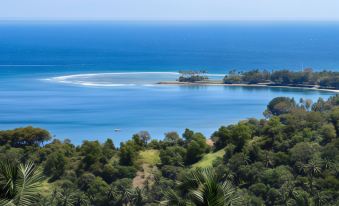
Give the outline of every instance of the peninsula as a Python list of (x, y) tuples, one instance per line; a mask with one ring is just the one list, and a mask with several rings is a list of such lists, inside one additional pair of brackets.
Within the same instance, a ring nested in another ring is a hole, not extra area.
[(229, 73), (225, 75), (223, 79), (209, 79), (206, 71), (179, 71), (180, 77), (176, 81), (172, 81), (160, 82), (157, 84), (178, 85), (208, 85), (231, 86), (240, 86), (263, 87), (279, 87), (298, 88), (322, 90), (335, 92), (339, 92), (339, 72), (327, 71), (314, 72), (312, 69), (308, 68), (301, 71), (279, 70), (270, 71), (264, 70), (252, 70), (245, 72), (238, 72), (235, 70), (230, 71)]

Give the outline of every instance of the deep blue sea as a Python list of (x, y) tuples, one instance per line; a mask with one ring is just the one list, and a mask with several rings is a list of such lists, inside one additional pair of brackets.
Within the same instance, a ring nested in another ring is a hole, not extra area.
[(230, 124), (249, 117), (261, 118), (267, 103), (276, 96), (289, 96), (298, 99), (302, 97), (315, 100), (320, 97), (327, 98), (334, 93), (297, 89), (234, 87), (212, 86), (175, 86), (155, 85), (160, 80), (176, 80), (178, 70), (192, 69), (207, 70), (213, 78), (219, 79), (231, 69), (242, 71), (252, 69), (286, 69), (299, 70), (305, 67), (311, 67), (317, 70), (325, 69), (339, 71), (339, 23), (267, 23), (174, 22), (15, 22), (0, 22), (0, 130), (30, 125), (47, 129), (56, 137), (61, 139), (68, 138), (77, 144), (86, 139), (98, 139), (113, 138), (115, 144), (128, 139), (135, 133), (142, 130), (148, 130), (154, 138), (162, 138), (165, 132), (174, 131), (181, 133), (187, 128), (202, 132), (208, 136), (220, 126)]

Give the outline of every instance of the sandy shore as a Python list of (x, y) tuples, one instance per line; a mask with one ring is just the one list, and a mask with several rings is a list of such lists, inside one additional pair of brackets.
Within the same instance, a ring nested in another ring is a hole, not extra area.
[(219, 82), (198, 82), (194, 83), (188, 82), (167, 81), (165, 82), (160, 82), (156, 84), (167, 85), (179, 85), (186, 86), (184, 85), (191, 86), (215, 86), (240, 87), (262, 87), (283, 88), (300, 89), (304, 89), (321, 91), (325, 91), (330, 92), (339, 93), (339, 90), (329, 89), (324, 89), (316, 87), (307, 87), (287, 86), (279, 86), (263, 84), (226, 84)]

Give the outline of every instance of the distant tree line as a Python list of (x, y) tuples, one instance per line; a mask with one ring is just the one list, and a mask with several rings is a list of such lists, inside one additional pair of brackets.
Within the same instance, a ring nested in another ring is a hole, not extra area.
[(203, 70), (198, 71), (190, 70), (180, 70), (179, 72), (180, 76), (178, 80), (180, 82), (192, 82), (190, 83), (196, 82), (208, 80), (207, 71)]
[(237, 72), (233, 70), (226, 75), (223, 80), (225, 84), (257, 84), (261, 83), (275, 85), (300, 86), (319, 86), (323, 88), (339, 89), (339, 72), (325, 71), (315, 72), (311, 69), (305, 69), (302, 71), (278, 70), (270, 72), (265, 70), (253, 70), (245, 72)]

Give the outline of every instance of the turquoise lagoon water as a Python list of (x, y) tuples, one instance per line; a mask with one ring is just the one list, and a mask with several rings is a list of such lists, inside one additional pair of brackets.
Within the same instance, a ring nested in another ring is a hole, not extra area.
[(316, 99), (320, 97), (327, 98), (334, 93), (299, 89), (208, 86), (190, 86), (156, 85), (157, 81), (175, 80), (178, 76), (177, 71), (183, 69), (204, 69), (209, 71), (211, 78), (220, 79), (228, 71), (232, 69), (245, 70), (255, 68), (265, 69), (286, 68), (297, 70), (303, 65), (312, 67), (316, 70), (329, 69), (339, 71), (339, 25), (332, 23), (315, 24), (307, 23), (289, 24), (255, 23), (249, 24), (241, 23), (130, 23), (74, 22), (70, 23), (58, 22), (0, 22), (0, 129), (7, 129), (29, 125), (46, 128), (57, 138), (68, 138), (77, 144), (86, 139), (97, 139), (101, 141), (108, 137), (113, 138), (116, 144), (131, 137), (133, 133), (143, 130), (149, 131), (153, 138), (162, 138), (165, 132), (174, 131), (181, 133), (187, 128), (202, 132), (208, 136), (220, 126), (230, 124), (249, 117), (261, 118), (267, 104), (273, 97), (282, 96)]

